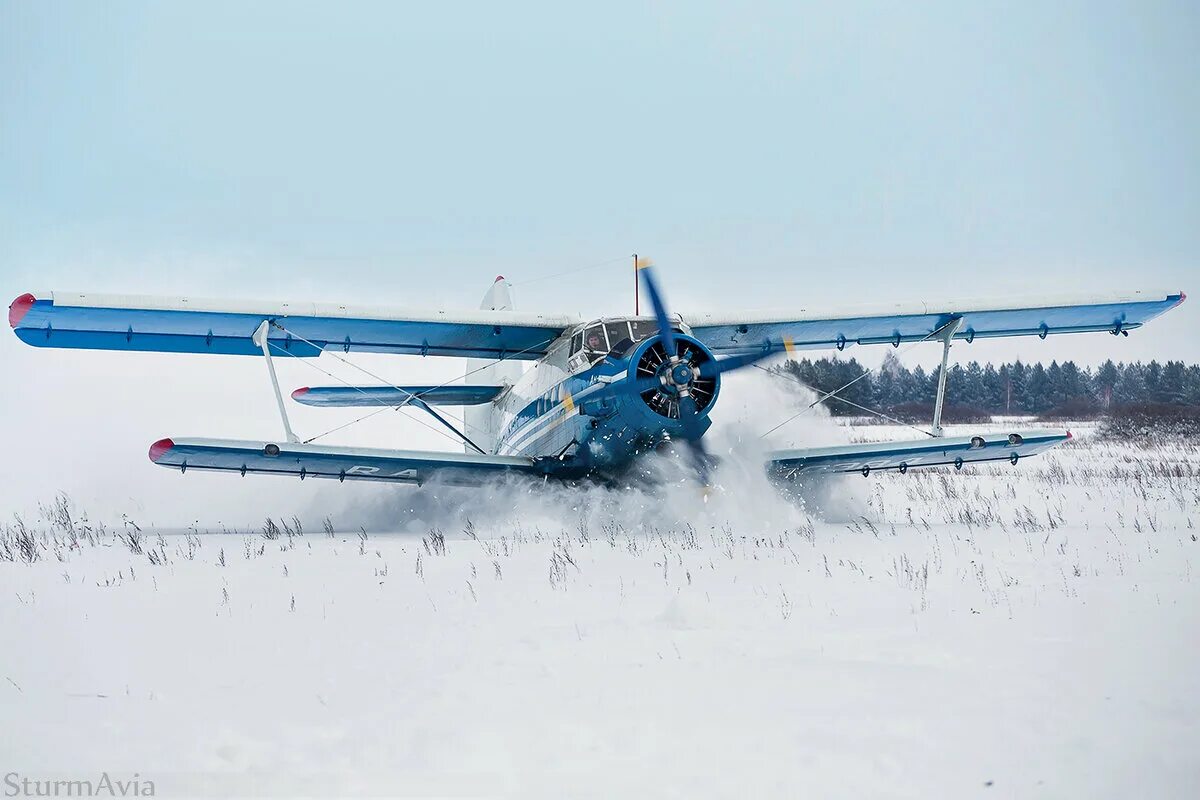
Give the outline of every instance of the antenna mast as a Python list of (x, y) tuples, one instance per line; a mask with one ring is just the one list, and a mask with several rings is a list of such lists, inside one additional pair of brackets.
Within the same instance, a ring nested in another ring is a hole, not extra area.
[(632, 255), (634, 271), (633, 269), (635, 285), (635, 316), (640, 316), (640, 285), (638, 273), (638, 256), (636, 253)]

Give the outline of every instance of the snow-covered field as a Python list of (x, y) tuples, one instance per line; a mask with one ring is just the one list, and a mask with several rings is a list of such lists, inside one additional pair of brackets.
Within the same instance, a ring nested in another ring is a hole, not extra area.
[[(209, 794), (429, 796), (1200, 797), (1200, 577), (1196, 573), (1200, 451), (1196, 445), (1114, 446), (1084, 430), (1068, 447), (1018, 466), (857, 476), (814, 488), (806, 506), (788, 502), (732, 463), (721, 477), (727, 488), (707, 499), (685, 481), (658, 498), (635, 492), (501, 486), (480, 494), (439, 488), (380, 490), (373, 507), (331, 515), (332, 536), (316, 516), (301, 533), (286, 528), (235, 532), (100, 531), (63, 507), (29, 523), (26, 539), (10, 522), (0, 571), (0, 713), (2, 770), (35, 780), (141, 776), (162, 796)], [(392, 534), (356, 530), (365, 521), (395, 520)], [(852, 435), (882, 439), (896, 430), (867, 426)]]

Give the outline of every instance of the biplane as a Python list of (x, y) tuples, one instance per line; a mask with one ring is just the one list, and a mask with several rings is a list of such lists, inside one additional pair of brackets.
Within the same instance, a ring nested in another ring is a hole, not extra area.
[[(54, 292), (23, 294), (9, 306), (9, 325), (30, 346), (263, 357), (282, 421), (283, 439), (256, 441), (171, 437), (151, 444), (150, 461), (174, 469), (420, 484), (431, 479), (470, 486), (510, 474), (569, 480), (620, 477), (646, 453), (677, 446), (705, 476), (713, 461), (703, 441), (720, 398), (722, 376), (796, 350), (930, 342), (942, 344), (942, 361), (930, 435), (923, 439), (770, 452), (763, 467), (774, 479), (789, 480), (810, 473), (879, 471), (986, 462), (1018, 462), (1071, 439), (1068, 430), (981, 431), (968, 436), (945, 436), (941, 424), (951, 343), (985, 338), (1098, 332), (1124, 336), (1185, 300), (1184, 292), (1151, 292), (996, 300), (922, 302), (842, 312), (795, 310), (788, 312), (670, 313), (650, 262), (634, 262), (654, 313), (593, 319), (513, 311), (510, 282), (497, 276), (478, 311), (421, 311), (315, 303), (271, 303)], [(417, 409), (462, 441), (463, 452), (344, 447), (302, 442), (293, 432), (274, 366), (274, 358), (316, 359), (326, 353), (343, 360), (356, 353), (454, 357), (466, 360), (465, 381), (439, 385), (334, 385), (297, 388), (290, 396), (295, 402), (318, 407), (392, 407)], [(447, 407), (462, 407), (462, 424), (438, 411)]]

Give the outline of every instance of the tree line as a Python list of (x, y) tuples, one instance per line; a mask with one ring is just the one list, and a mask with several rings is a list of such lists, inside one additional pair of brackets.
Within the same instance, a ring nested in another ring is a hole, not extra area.
[[(1060, 412), (1078, 416), (1101, 413), (1123, 407), (1154, 405), (1200, 407), (1200, 365), (1186, 366), (1183, 361), (1116, 363), (1110, 360), (1095, 368), (1081, 367), (1072, 361), (1028, 364), (1018, 360), (1011, 363), (982, 365), (975, 361), (954, 365), (947, 371), (947, 404), (989, 415), (1045, 415)], [(880, 368), (870, 372), (854, 359), (831, 358), (788, 360), (779, 370), (822, 394), (840, 389), (835, 396), (847, 402), (830, 399), (826, 404), (835, 415), (860, 415), (864, 409), (905, 412), (932, 406), (936, 396), (939, 368), (926, 372), (920, 365), (910, 370), (889, 352)]]

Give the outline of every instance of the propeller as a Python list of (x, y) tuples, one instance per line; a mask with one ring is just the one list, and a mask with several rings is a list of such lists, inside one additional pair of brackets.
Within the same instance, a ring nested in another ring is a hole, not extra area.
[[(701, 377), (715, 377), (726, 372), (732, 371), (753, 365), (777, 352), (767, 344), (764, 344), (758, 351), (730, 356), (720, 360), (712, 361), (700, 366), (698, 373)], [(790, 353), (793, 349), (789, 340), (784, 340), (784, 347)]]
[(670, 323), (670, 317), (654, 276), (653, 263), (649, 258), (638, 258), (637, 267), (641, 274), (647, 290), (656, 319), (659, 334), (666, 352), (673, 358), (676, 352), (676, 342), (673, 328)]
[[(697, 391), (708, 391), (699, 385), (701, 378), (708, 380), (715, 392), (715, 378), (722, 370), (713, 370), (706, 376), (701, 371), (704, 366), (718, 363), (707, 359), (707, 355), (685, 346), (681, 352), (662, 293), (658, 286), (651, 260), (639, 258), (637, 265), (646, 288), (655, 316), (665, 361), (660, 363), (655, 374), (633, 380), (630, 389), (639, 394), (661, 387), (670, 390), (669, 398), (674, 395), (675, 411), (683, 428), (683, 436), (703, 485), (708, 486), (711, 458), (702, 442), (705, 427), (695, 395)], [(668, 398), (668, 416), (672, 409)]]
[[(680, 388), (680, 396), (690, 396), (695, 390), (694, 382), (697, 378), (714, 379), (722, 374), (753, 365), (777, 352), (767, 341), (754, 350), (720, 359), (709, 358), (708, 354), (696, 352), (685, 344), (681, 348), (670, 320), (670, 316), (654, 273), (651, 259), (638, 257), (638, 269), (646, 286), (654, 313), (662, 347), (662, 354), (665, 358), (650, 366), (656, 369), (654, 373), (625, 382), (623, 387), (626, 391), (639, 394), (668, 383)], [(793, 347), (790, 338), (785, 337), (782, 342), (784, 349), (792, 353)], [(667, 370), (661, 370), (665, 360), (671, 365)]]
[[(677, 336), (671, 322), (671, 318), (650, 259), (638, 258), (637, 268), (647, 291), (657, 325), (658, 340), (643, 353), (630, 378), (612, 386), (612, 391), (638, 395), (656, 412), (666, 417), (679, 420), (689, 453), (703, 485), (708, 486), (710, 469), (713, 461), (701, 440), (707, 428), (702, 412), (715, 396), (718, 377), (725, 373), (751, 366), (778, 351), (765, 341), (761, 348), (716, 360), (710, 352), (691, 341)], [(792, 349), (790, 340), (785, 338), (783, 345), (790, 353)]]

